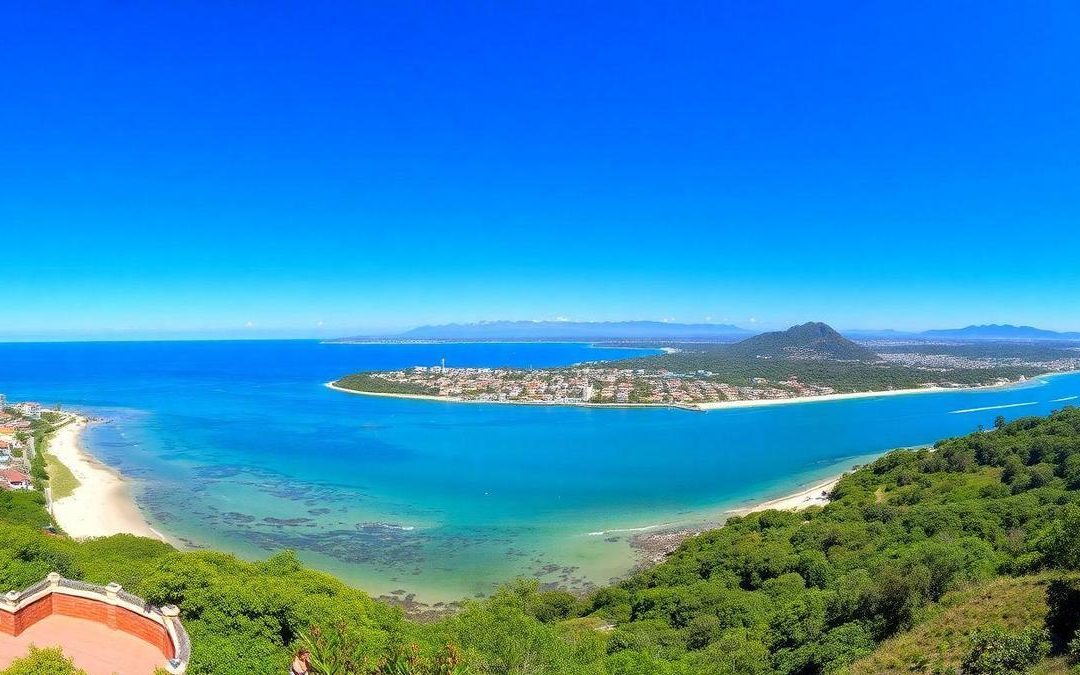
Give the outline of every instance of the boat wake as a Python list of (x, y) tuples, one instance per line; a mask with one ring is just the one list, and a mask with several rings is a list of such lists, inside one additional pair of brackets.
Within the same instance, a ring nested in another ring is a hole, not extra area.
[(416, 528), (414, 526), (394, 524), (395, 523), (371, 522), (365, 522), (356, 524), (356, 528), (363, 530), (374, 530), (383, 529), (403, 531), (412, 531)]
[(1051, 402), (1064, 402), (1078, 399), (1080, 396), (1074, 395), (1075, 396), (1070, 396), (1052, 400)]
[(950, 414), (960, 414), (978, 412), (1000, 409), (1037, 405), (1040, 402), (1025, 402), (1023, 403), (1017, 403), (992, 406), (962, 409), (950, 411)]

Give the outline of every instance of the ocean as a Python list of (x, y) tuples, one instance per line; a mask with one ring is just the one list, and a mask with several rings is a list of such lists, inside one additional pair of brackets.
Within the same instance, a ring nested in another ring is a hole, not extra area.
[(636, 562), (629, 540), (635, 532), (662, 526), (723, 521), (725, 510), (795, 491), (893, 448), (918, 445), (992, 425), (994, 418), (1042, 414), (1078, 401), (1080, 374), (1046, 377), (1015, 387), (709, 411), (466, 404), (349, 395), (325, 388), (325, 382), (356, 371), (427, 365), (541, 367), (641, 355), (639, 350), (595, 348), (585, 344), (325, 344), (315, 341), (178, 342), (0, 344), (0, 391), (11, 400), (34, 400), (80, 410), (109, 421), (89, 428), (84, 440), (87, 450), (131, 479), (135, 499), (153, 525), (181, 547), (221, 549), (254, 560), (291, 547), (311, 566), (328, 571), (376, 595), (389, 594), (435, 603), (480, 596), (518, 575), (581, 590), (626, 573)]

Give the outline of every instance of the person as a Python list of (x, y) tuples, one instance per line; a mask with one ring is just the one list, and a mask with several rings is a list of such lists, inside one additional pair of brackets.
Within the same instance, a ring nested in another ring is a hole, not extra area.
[(290, 668), (290, 675), (308, 675), (310, 663), (310, 652), (306, 649), (300, 649), (295, 655)]

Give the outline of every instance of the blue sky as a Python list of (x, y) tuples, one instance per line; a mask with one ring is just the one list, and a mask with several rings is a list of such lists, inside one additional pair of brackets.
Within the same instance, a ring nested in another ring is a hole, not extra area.
[(0, 52), (0, 222), (4, 300), (0, 338), (317, 336), (391, 330), (418, 324), (505, 318), (666, 319), (777, 327), (813, 319), (844, 327), (923, 328), (999, 321), (1080, 330), (1080, 52), (1078, 3), (558, 3), (41, 3), (8, 6)]

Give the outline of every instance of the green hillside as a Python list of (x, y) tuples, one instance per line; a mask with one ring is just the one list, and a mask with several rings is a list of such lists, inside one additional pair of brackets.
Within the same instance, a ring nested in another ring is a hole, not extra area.
[(722, 350), (737, 358), (790, 358), (794, 357), (873, 362), (878, 360), (878, 356), (872, 351), (847, 339), (825, 323), (817, 322), (810, 322), (781, 331), (764, 333), (727, 346)]
[[(853, 663), (847, 671), (851, 675), (873, 675), (932, 674), (961, 669), (963, 660), (970, 648), (971, 635), (976, 629), (994, 626), (1013, 632), (1044, 625), (1048, 611), (1047, 592), (1054, 574), (1021, 577), (1001, 577), (945, 594), (940, 603), (927, 609), (927, 617), (911, 630), (885, 641), (870, 655)], [(1068, 673), (1069, 665), (1067, 659), (1060, 657), (1046, 657), (1032, 671), (1040, 673)]]

